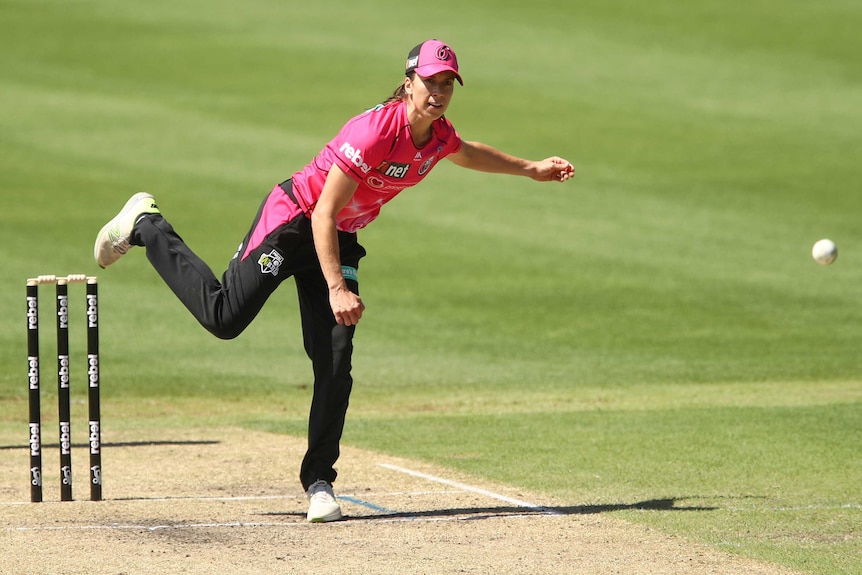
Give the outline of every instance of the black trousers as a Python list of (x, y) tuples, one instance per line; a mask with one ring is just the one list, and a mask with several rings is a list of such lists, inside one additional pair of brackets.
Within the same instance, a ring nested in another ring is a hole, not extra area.
[[(352, 387), (351, 364), (355, 326), (337, 325), (330, 307), (328, 289), (314, 248), (310, 218), (300, 215), (276, 228), (243, 259), (243, 252), (260, 220), (265, 206), (264, 201), (243, 243), (219, 281), (206, 263), (197, 257), (162, 215), (145, 216), (135, 225), (131, 242), (145, 247), (148, 259), (167, 284), (203, 327), (219, 338), (230, 339), (238, 336), (251, 322), (277, 287), (288, 277), (294, 277), (298, 294), (305, 351), (313, 364), (314, 386), (308, 426), (308, 449), (301, 465), (300, 480), (305, 490), (319, 478), (333, 483), (337, 474), (333, 467), (340, 454), (339, 446)], [(342, 265), (358, 269), (359, 261), (366, 253), (354, 233), (338, 232)], [(358, 294), (358, 281), (347, 277), (348, 289)]]

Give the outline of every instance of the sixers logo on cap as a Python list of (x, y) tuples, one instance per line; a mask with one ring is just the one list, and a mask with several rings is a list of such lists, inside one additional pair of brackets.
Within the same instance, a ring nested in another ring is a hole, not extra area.
[(452, 71), (459, 82), (463, 86), (463, 81), (459, 72), (457, 56), (450, 46), (436, 39), (432, 39), (419, 44), (411, 50), (407, 57), (405, 74), (409, 75), (414, 72), (422, 77), (429, 77), (444, 71)]

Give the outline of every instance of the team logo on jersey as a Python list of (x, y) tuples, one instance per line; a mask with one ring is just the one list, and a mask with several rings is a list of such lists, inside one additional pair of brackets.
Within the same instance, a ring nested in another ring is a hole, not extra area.
[(433, 164), (436, 159), (436, 156), (432, 156), (432, 157), (426, 160), (420, 167), (418, 173), (420, 176), (426, 174), (431, 168)]
[(270, 253), (261, 255), (258, 261), (261, 269), (261, 273), (266, 274), (268, 273), (277, 276), (281, 265), (284, 260), (283, 256), (273, 249)]

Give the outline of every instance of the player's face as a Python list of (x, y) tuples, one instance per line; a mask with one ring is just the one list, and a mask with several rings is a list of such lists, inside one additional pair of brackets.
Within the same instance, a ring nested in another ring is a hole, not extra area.
[(416, 110), (437, 118), (443, 116), (449, 106), (454, 90), (455, 76), (453, 72), (445, 71), (426, 78), (416, 74), (412, 80), (408, 80), (408, 93), (411, 93), (413, 104)]

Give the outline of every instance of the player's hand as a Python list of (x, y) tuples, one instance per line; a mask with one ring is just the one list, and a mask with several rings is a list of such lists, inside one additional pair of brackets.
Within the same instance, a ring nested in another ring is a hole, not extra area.
[(349, 326), (355, 325), (359, 322), (365, 307), (360, 297), (345, 287), (339, 287), (334, 289), (330, 290), (329, 296), (331, 308), (338, 324)]
[(569, 161), (559, 157), (551, 157), (536, 163), (533, 179), (537, 181), (554, 181), (563, 182), (574, 176), (575, 168)]

